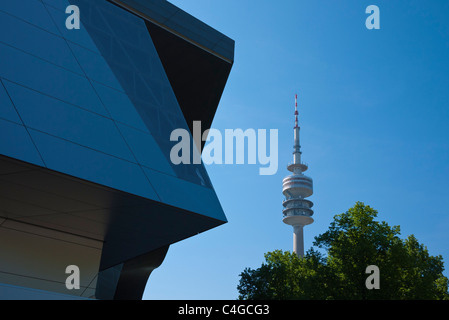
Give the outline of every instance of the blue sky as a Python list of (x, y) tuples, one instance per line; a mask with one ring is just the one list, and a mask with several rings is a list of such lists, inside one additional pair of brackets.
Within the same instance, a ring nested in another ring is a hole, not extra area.
[[(310, 165), (307, 174), (314, 179), (314, 224), (305, 227), (305, 250), (311, 247), (314, 237), (326, 231), (334, 215), (342, 213), (360, 200), (379, 211), (378, 218), (392, 225), (400, 225), (402, 239), (413, 233), (432, 255), (441, 254), (449, 268), (449, 87), (449, 26), (447, 22), (449, 2), (441, 0), (430, 1), (294, 0), (273, 1), (235, 0), (172, 0), (173, 3), (236, 41), (235, 63), (212, 126), (218, 129), (279, 129), (279, 170), (275, 176), (259, 176), (259, 165), (208, 165), (207, 169), (229, 222), (225, 225), (172, 245), (162, 266), (150, 275), (144, 299), (236, 299), (239, 274), (247, 267), (258, 268), (264, 260), (264, 253), (277, 249), (292, 250), (292, 227), (282, 224), (282, 179), (289, 174), (285, 166), (292, 160), (294, 95), (299, 94), (302, 158)], [(380, 30), (369, 30), (365, 27), (366, 7), (374, 4), (380, 8)]]

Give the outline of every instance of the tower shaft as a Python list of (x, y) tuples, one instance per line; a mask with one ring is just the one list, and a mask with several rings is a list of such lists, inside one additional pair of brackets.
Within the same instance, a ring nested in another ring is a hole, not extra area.
[(304, 242), (303, 227), (305, 226), (299, 225), (294, 225), (293, 228), (293, 250), (298, 256), (299, 257), (303, 257), (304, 255)]

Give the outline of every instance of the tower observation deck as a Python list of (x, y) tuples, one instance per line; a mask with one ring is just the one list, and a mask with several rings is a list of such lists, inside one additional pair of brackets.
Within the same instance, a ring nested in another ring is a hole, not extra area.
[(300, 257), (304, 257), (304, 250), (303, 227), (314, 222), (312, 217), (313, 213), (312, 207), (314, 202), (305, 199), (313, 194), (313, 180), (303, 173), (308, 169), (308, 165), (301, 161), (300, 132), (300, 128), (298, 124), (298, 116), (297, 95), (295, 95), (295, 116), (294, 139), (293, 162), (287, 165), (287, 169), (293, 173), (283, 179), (283, 193), (285, 197), (283, 204), (283, 222), (289, 225), (293, 226), (293, 251)]

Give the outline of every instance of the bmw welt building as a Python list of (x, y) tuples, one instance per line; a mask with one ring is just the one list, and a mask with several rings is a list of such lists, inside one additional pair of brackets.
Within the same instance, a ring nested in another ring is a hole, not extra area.
[(169, 153), (176, 142), (170, 141), (171, 132), (180, 127), (192, 132), (193, 121), (200, 121), (204, 130), (210, 127), (231, 69), (234, 57), (234, 41), (164, 0), (3, 0), (0, 6), (0, 299), (141, 299), (150, 273), (162, 263), (170, 245), (225, 223), (226, 218), (204, 166), (200, 164), (172, 164)]

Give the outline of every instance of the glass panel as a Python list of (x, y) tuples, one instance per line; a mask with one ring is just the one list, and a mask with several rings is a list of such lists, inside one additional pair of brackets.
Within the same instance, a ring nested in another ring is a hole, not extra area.
[(226, 221), (226, 219), (221, 206), (215, 193), (212, 189), (206, 188), (189, 182), (184, 180), (156, 172), (150, 169), (144, 168), (146, 173), (159, 196), (163, 202), (178, 207), (194, 212), (202, 214), (219, 220)]
[(98, 83), (93, 82), (94, 87), (102, 102), (111, 115), (112, 119), (121, 122), (138, 129), (147, 132), (149, 132), (147, 127), (136, 110), (135, 106), (132, 103), (126, 94), (124, 93)]
[(70, 43), (70, 47), (88, 78), (104, 84), (119, 90), (123, 91), (122, 87), (109, 67), (101, 55), (98, 54), (81, 47), (75, 44)]
[(15, 122), (19, 124), (23, 124), (22, 123), (15, 109), (14, 108), (8, 95), (4, 88), (4, 87), (2, 82), (0, 78), (0, 118), (1, 118)]
[[(188, 130), (188, 127), (160, 60), (149, 33), (143, 20), (106, 1), (79, 1), (71, 0), (71, 3), (79, 5), (81, 12), (89, 12), (91, 15), (82, 15), (82, 20), (93, 41), (98, 44), (98, 48), (104, 48), (101, 53), (145, 124), (168, 162), (179, 177), (201, 185), (211, 186), (207, 173), (202, 165), (173, 165), (170, 160), (170, 149), (176, 144), (170, 141), (170, 134), (174, 129), (181, 128)], [(105, 33), (110, 35), (110, 43), (104, 44)], [(100, 34), (100, 39), (95, 38)]]
[[(131, 161), (136, 161), (111, 119), (130, 126), (119, 125), (123, 128), (123, 133), (139, 162), (156, 170), (172, 174), (201, 186), (212, 187), (203, 165), (173, 165), (170, 160), (170, 152), (175, 143), (170, 141), (170, 134), (175, 129), (188, 127), (160, 60), (144, 21), (140, 18), (104, 0), (87, 1), (75, 0), (66, 1), (50, 0), (39, 1), (35, 0), (7, 1), (7, 5), (2, 4), (2, 10), (8, 9), (20, 18), (29, 19), (41, 27), (63, 36), (69, 43), (64, 43), (63, 39), (8, 16), (0, 21), (0, 27), (5, 26), (17, 30), (9, 34), (0, 33), (0, 39), (22, 50), (0, 43), (0, 76), (6, 79), (17, 103), (27, 125), (34, 128), (90, 148)], [(82, 24), (80, 30), (68, 30), (65, 26), (67, 15), (64, 10), (70, 3), (80, 7)], [(41, 15), (29, 18), (27, 13), (32, 6)], [(10, 4), (18, 2), (31, 5), (25, 9), (20, 4)]]
[(98, 97), (89, 82), (87, 78), (61, 68), (18, 50), (0, 43), (0, 76), (5, 78), (11, 81), (33, 89), (56, 98), (76, 105), (100, 114), (107, 115), (105, 110)]
[[(50, 17), (45, 7), (41, 1), (33, 0), (2, 0), (1, 3), (0, 11), (3, 11), (37, 26), (55, 34), (59, 34), (58, 30), (53, 22)], [(54, 2), (61, 2), (61, 0), (54, 0)]]
[(74, 29), (70, 30), (66, 28), (66, 20), (70, 16), (64, 12), (66, 7), (62, 10), (54, 8), (48, 5), (46, 5), (47, 8), (58, 29), (60, 34), (66, 39), (72, 42), (80, 45), (84, 47), (97, 53), (99, 53), (97, 47), (93, 42), (91, 38), (87, 32), (85, 27), (83, 23), (83, 17), (88, 14), (88, 10), (84, 7), (80, 12), (80, 18), (81, 22), (80, 29)]
[(33, 55), (68, 69), (82, 75), (82, 71), (70, 50), (65, 40), (61, 37), (34, 26), (5, 13), (0, 12), (0, 41)]
[(0, 154), (38, 165), (43, 166), (44, 165), (29, 135), (24, 126), (20, 125), (4, 120), (0, 120)]
[(79, 144), (112, 155), (131, 161), (136, 161), (133, 157), (113, 121), (104, 117), (52, 98), (11, 83), (5, 80), (5, 85), (24, 123), (24, 125)]
[(40, 0), (43, 2), (61, 10), (65, 11), (65, 10), (70, 4), (68, 0)]
[(113, 188), (151, 199), (160, 201), (141, 168), (136, 164), (87, 148), (78, 145), (31, 129), (29, 129), (31, 135), (43, 157), (49, 169), (55, 170), (64, 173)]
[(166, 158), (161, 151), (158, 145), (154, 139), (150, 134), (139, 131), (129, 127), (125, 125), (118, 124), (120, 132), (126, 140), (140, 164), (146, 166), (155, 170), (163, 172), (175, 176), (175, 172), (174, 172)]

